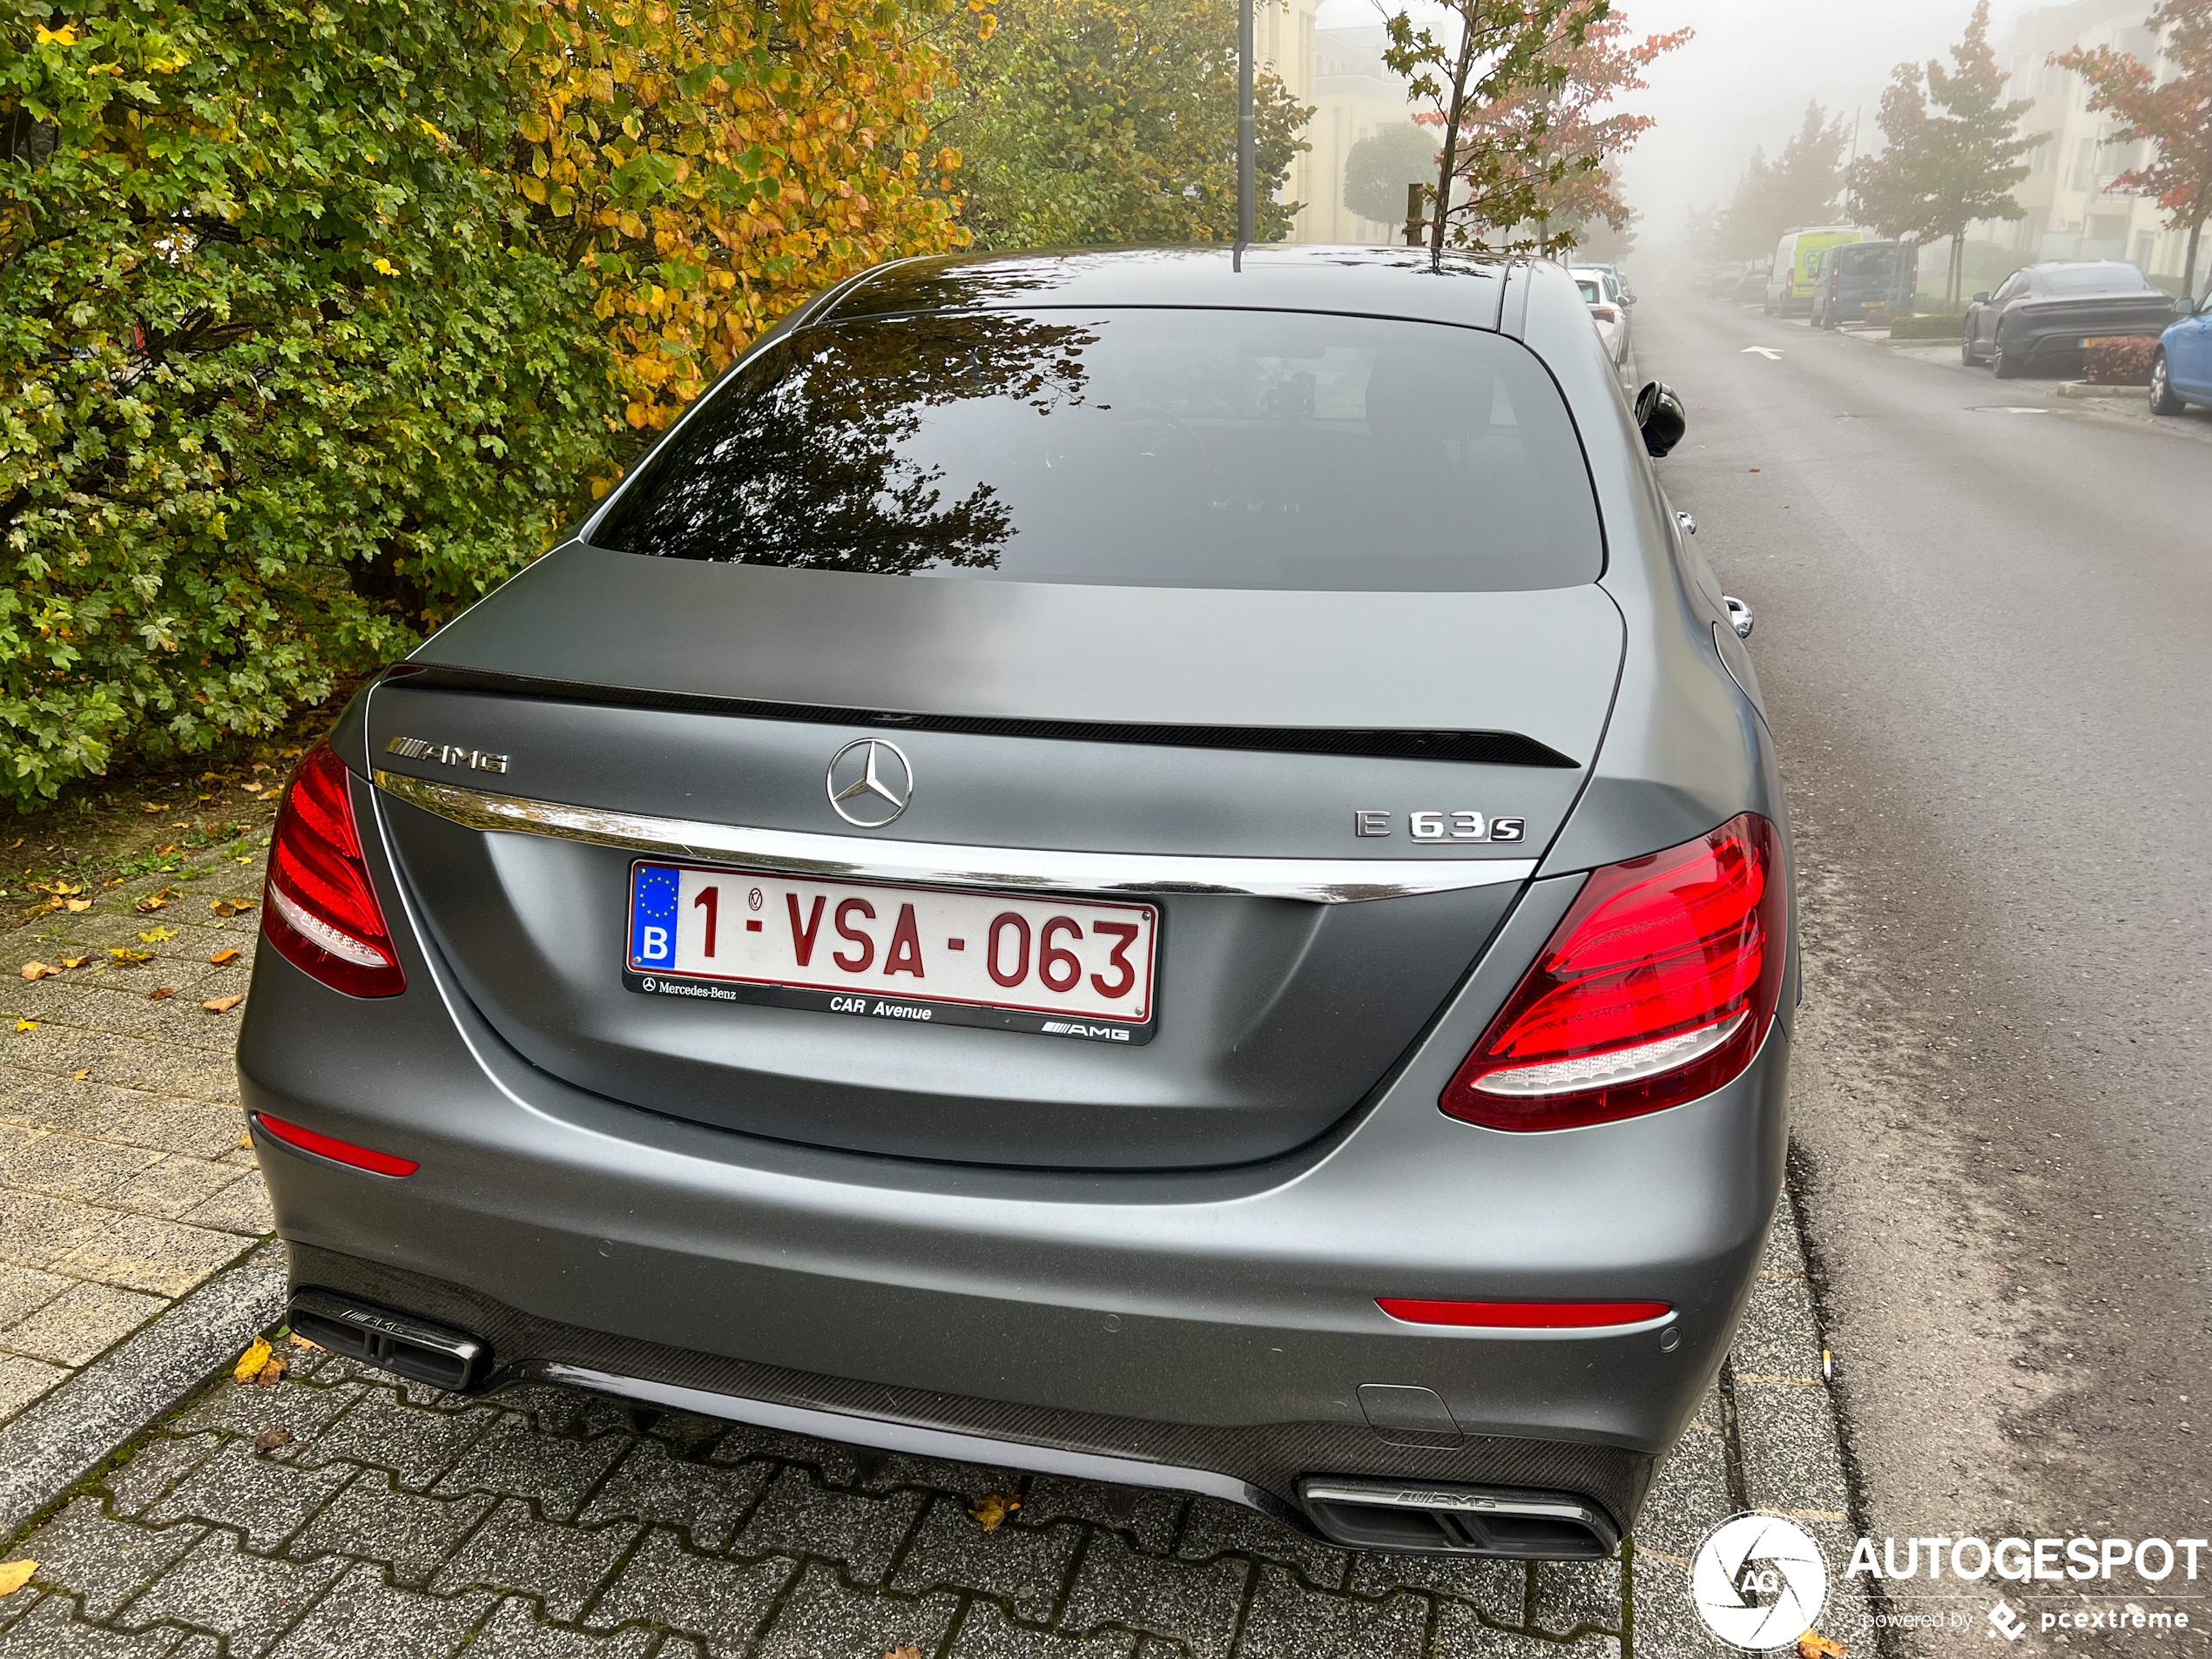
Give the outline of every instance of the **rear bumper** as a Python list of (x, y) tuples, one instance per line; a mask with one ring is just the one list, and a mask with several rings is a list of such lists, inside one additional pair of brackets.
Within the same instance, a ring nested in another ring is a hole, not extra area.
[[(1307, 1477), (1399, 1479), (1535, 1488), (1594, 1500), (1622, 1530), (1726, 1352), (1780, 1188), (1788, 1045), (1779, 1025), (1746, 1075), (1706, 1100), (1622, 1123), (1550, 1134), (1506, 1135), (1444, 1118), (1435, 1098), (1577, 884), (1539, 883), (1424, 1043), (1381, 1095), (1323, 1142), (1284, 1159), (1228, 1170), (1133, 1174), (990, 1170), (862, 1156), (753, 1139), (617, 1105), (536, 1070), (503, 1044), (413, 939), (406, 995), (365, 1003), (323, 988), (272, 951), (261, 953), (239, 1059), (246, 1106), (420, 1162), (403, 1180), (369, 1176), (255, 1135), (298, 1288), (328, 1288), (486, 1338), (490, 1381), (578, 1372), (838, 1415), (887, 1432), (928, 1429), (1001, 1442), (1001, 1463), (1051, 1468), (1063, 1453), (1116, 1458), (1157, 1473), (1153, 1483), (1219, 1491), (1292, 1515)], [(1601, 1331), (1510, 1332), (1401, 1325), (1375, 1305), (1377, 1295), (1474, 1300), (1660, 1300), (1665, 1318)]]
[(2134, 323), (2047, 325), (2027, 329), (2007, 327), (2002, 337), (2006, 356), (2040, 365), (2060, 364), (2077, 366), (2083, 361), (2085, 340), (2139, 337), (2155, 340), (2161, 336), (2171, 321), (2150, 321)]

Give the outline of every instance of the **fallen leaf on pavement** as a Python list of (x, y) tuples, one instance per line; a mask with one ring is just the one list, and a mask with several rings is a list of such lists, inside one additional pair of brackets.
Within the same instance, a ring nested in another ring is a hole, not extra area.
[(175, 893), (173, 887), (165, 886), (161, 889), (141, 899), (134, 904), (133, 909), (142, 914), (150, 914), (167, 907)]
[(290, 1341), (295, 1346), (316, 1352), (327, 1352), (323, 1347), (294, 1331), (290, 1336)]
[(149, 993), (149, 1000), (168, 1000), (176, 995), (176, 988), (158, 988)]
[(38, 1028), (37, 1022), (25, 1018), (18, 1018), (15, 1028), (18, 1034), (34, 1031)]
[(226, 919), (238, 915), (253, 907), (254, 901), (250, 900), (228, 898), (218, 898), (211, 901), (211, 908), (218, 917)]
[(88, 1079), (91, 1076), (91, 1068), (84, 1068), (72, 1074), (73, 1079), (80, 1081)]
[(253, 1144), (249, 1136), (241, 1136), (237, 1143), (238, 1150), (252, 1150)]
[(92, 900), (85, 899), (72, 899), (65, 901), (65, 908), (72, 913), (82, 913), (91, 908)]
[(165, 942), (179, 936), (178, 930), (171, 927), (158, 927), (137, 935), (141, 943), (152, 944)]
[(968, 1512), (985, 1532), (993, 1532), (1015, 1511), (1021, 1507), (1021, 1500), (1010, 1494), (993, 1493), (984, 1494)]
[(273, 1386), (281, 1379), (288, 1368), (288, 1361), (280, 1357), (272, 1355), (253, 1379), (258, 1386)]
[(254, 1437), (252, 1445), (257, 1453), (266, 1453), (296, 1442), (296, 1436), (287, 1428), (279, 1426), (266, 1430)]
[(116, 961), (123, 962), (136, 962), (149, 960), (152, 953), (126, 948), (109, 948), (107, 954)]
[(1845, 1645), (1823, 1635), (1812, 1629), (1807, 1629), (1797, 1640), (1796, 1649), (1800, 1659), (1843, 1659), (1847, 1651)]
[(36, 960), (24, 962), (20, 975), (26, 981), (36, 981), (56, 974), (62, 970)]
[(907, 1643), (886, 1651), (882, 1659), (922, 1659), (921, 1650), (915, 1644)]
[(245, 999), (242, 994), (205, 1001), (202, 1005), (204, 1009), (212, 1013), (226, 1013), (239, 1005)]
[(273, 1351), (269, 1343), (264, 1339), (257, 1336), (238, 1361), (233, 1372), (235, 1379), (242, 1383), (253, 1380), (269, 1360)]
[(0, 1564), (0, 1596), (7, 1595), (22, 1588), (30, 1581), (39, 1563), (33, 1560), (25, 1559)]
[(61, 968), (72, 969), (82, 967), (90, 960), (89, 955), (61, 958), (58, 964)]
[(208, 960), (212, 965), (226, 965), (239, 959), (243, 953), (239, 949), (233, 948), (220, 951), (212, 955)]

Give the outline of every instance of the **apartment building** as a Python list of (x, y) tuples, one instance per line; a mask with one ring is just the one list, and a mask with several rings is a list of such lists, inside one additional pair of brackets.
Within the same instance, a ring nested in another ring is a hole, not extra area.
[(1998, 58), (2009, 65), (2008, 97), (2034, 100), (2022, 129), (2049, 135), (2027, 158), (2030, 175), (2012, 192), (2026, 212), (2018, 222), (1992, 221), (1973, 227), (1970, 235), (2018, 252), (2023, 263), (2041, 260), (2124, 259), (2151, 274), (2180, 276), (2186, 256), (2186, 233), (2168, 231), (2155, 202), (2114, 189), (2117, 176), (2148, 160), (2147, 145), (2110, 142), (2107, 117), (2087, 110), (2087, 84), (2080, 75), (2050, 65), (2049, 57), (2077, 46), (2109, 46), (2151, 64), (2162, 80), (2170, 71), (2157, 61), (2158, 41), (2142, 21), (2152, 0), (2077, 0), (2024, 14)]

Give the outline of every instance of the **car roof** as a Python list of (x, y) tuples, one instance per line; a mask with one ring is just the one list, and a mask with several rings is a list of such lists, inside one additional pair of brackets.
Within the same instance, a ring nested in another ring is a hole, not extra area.
[(2067, 270), (2089, 270), (2104, 269), (2117, 273), (2124, 272), (2140, 278), (2142, 273), (2132, 262), (2113, 260), (2056, 260), (2039, 262), (2021, 268), (2029, 275)]
[(1080, 306), (1154, 306), (1333, 311), (1497, 327), (1509, 261), (1448, 253), (1439, 262), (1422, 248), (1269, 245), (1265, 246), (1087, 250), (918, 257), (879, 266), (828, 297), (804, 324), (931, 311)]

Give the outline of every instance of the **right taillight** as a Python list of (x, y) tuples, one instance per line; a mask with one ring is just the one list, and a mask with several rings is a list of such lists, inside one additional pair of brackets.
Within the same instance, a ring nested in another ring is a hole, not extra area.
[(1689, 843), (1594, 871), (1540, 956), (1445, 1089), (1439, 1104), (1447, 1114), (1498, 1130), (1566, 1129), (1656, 1111), (1712, 1092), (1740, 1074), (1763, 1042), (1779, 1000), (1787, 947), (1787, 900), (1776, 831), (1765, 818), (1746, 813)]
[(304, 759), (292, 779), (279, 813), (268, 866), (262, 921), (263, 936), (286, 958), (320, 981), (347, 994), (369, 998), (403, 992), (407, 983), (367, 868), (351, 805), (346, 766), (327, 744), (318, 744)]

